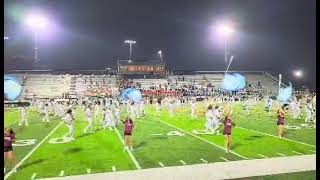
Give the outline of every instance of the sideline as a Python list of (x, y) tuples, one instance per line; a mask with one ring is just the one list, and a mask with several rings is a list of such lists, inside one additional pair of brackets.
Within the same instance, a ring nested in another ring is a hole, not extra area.
[(103, 180), (107, 179), (128, 180), (139, 180), (143, 179), (162, 180), (166, 179), (179, 180), (218, 179), (228, 179), (243, 178), (255, 176), (262, 176), (297, 172), (310, 171), (316, 170), (316, 155), (306, 155), (302, 156), (280, 157), (273, 158), (250, 160), (246, 160), (223, 162), (209, 163), (193, 165), (176, 166), (145, 169), (141, 170), (137, 170), (114, 172), (94, 174), (90, 174), (64, 177), (48, 178), (44, 180), (67, 180), (71, 179), (76, 180)]

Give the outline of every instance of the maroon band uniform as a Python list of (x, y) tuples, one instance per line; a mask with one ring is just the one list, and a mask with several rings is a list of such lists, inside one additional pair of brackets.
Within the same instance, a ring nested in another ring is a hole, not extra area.
[(8, 135), (4, 134), (4, 152), (12, 151), (12, 144), (15, 140), (15, 136), (14, 134), (10, 134)]
[(231, 133), (232, 127), (234, 123), (233, 123), (231, 118), (226, 117), (224, 123), (224, 135), (231, 135)]
[(285, 113), (281, 108), (279, 111), (278, 109), (277, 116), (278, 120), (277, 121), (277, 125), (284, 125), (285, 123)]

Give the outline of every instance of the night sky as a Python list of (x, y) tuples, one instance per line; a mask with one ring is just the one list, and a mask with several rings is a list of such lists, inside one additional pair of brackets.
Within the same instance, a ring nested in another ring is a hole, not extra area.
[[(294, 85), (304, 85), (315, 89), (316, 67), (316, 0), (207, 0), (96, 0), (37, 0), (31, 1), (5, 0), (5, 22), (4, 26), (5, 34), (11, 38), (5, 42), (5, 63), (14, 62), (21, 65), (29, 63), (33, 57), (32, 32), (24, 25), (22, 20), (28, 12), (35, 11), (43, 13), (50, 19), (51, 23), (48, 29), (39, 34), (39, 56), (42, 63), (53, 69), (102, 69), (116, 65), (117, 59), (128, 59), (130, 47), (122, 42), (127, 39), (132, 39), (138, 42), (133, 48), (133, 57), (137, 60), (146, 60), (159, 59), (156, 52), (161, 49), (169, 68), (175, 70), (225, 70), (224, 51), (221, 39), (212, 32), (216, 23), (221, 20), (233, 21), (236, 32), (228, 41), (229, 52), (235, 57), (229, 70), (260, 70), (283, 74), (285, 80), (292, 81)], [(301, 69), (304, 73), (304, 77), (296, 81), (291, 72), (296, 69)]]

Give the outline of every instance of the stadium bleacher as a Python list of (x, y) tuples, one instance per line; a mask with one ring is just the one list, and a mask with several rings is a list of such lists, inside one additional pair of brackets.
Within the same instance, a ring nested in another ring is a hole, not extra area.
[[(117, 89), (119, 85), (117, 76), (112, 76), (99, 73), (95, 74), (73, 74), (63, 73), (59, 74), (43, 73), (13, 73), (8, 75), (16, 77), (21, 82), (23, 82), (24, 89), (21, 98), (25, 98), (25, 99), (34, 97), (41, 98), (59, 98), (63, 97), (67, 94), (69, 98), (74, 98), (78, 97), (86, 92), (107, 87), (113, 90)], [(211, 95), (210, 92), (217, 91), (219, 88), (223, 80), (224, 72), (214, 73), (186, 75), (168, 75), (166, 78), (154, 79), (143, 78), (139, 79), (131, 79), (128, 81), (136, 85), (135, 87), (146, 90), (156, 90), (165, 89), (170, 90), (192, 89), (194, 90), (192, 94), (202, 94)], [(275, 95), (278, 90), (278, 83), (275, 77), (268, 73), (262, 72), (255, 73), (247, 72), (241, 72), (246, 78), (247, 84), (247, 88), (257, 93), (262, 93), (270, 95)]]

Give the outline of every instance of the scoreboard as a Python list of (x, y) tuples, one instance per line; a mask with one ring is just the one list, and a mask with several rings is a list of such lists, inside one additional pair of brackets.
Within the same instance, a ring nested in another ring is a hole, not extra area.
[(143, 62), (137, 62), (125, 63), (121, 62), (123, 63), (118, 63), (118, 73), (121, 74), (162, 74), (164, 75), (166, 73), (166, 69), (165, 64), (161, 63), (153, 63), (147, 62), (141, 63)]

